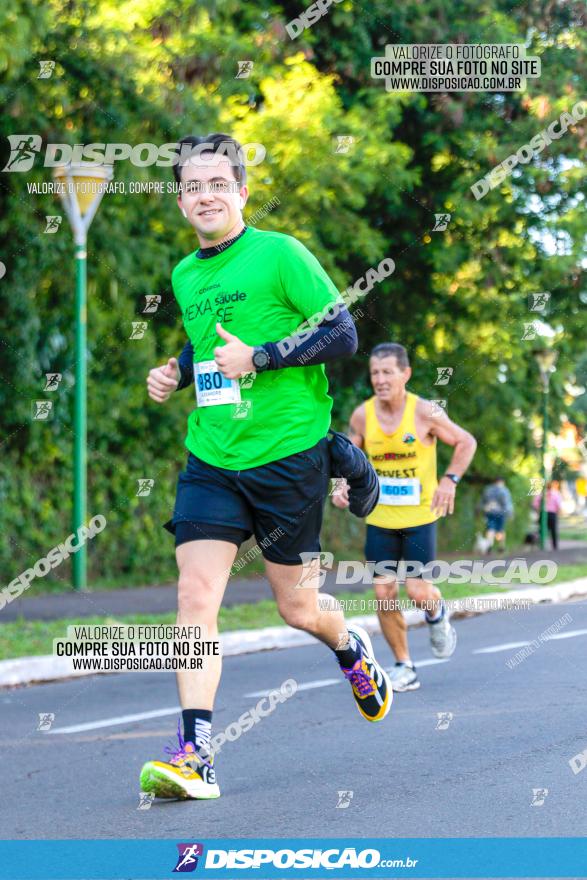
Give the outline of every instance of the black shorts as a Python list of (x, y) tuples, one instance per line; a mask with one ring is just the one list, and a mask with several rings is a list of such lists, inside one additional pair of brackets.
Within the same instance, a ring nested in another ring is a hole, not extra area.
[(321, 550), (319, 538), (325, 501), (328, 494), (330, 475), (330, 458), (327, 438), (323, 439), (309, 449), (258, 467), (235, 471), (213, 466), (189, 453), (186, 470), (179, 474), (174, 516), (164, 527), (176, 536), (176, 546), (191, 540), (219, 540), (230, 541), (238, 546), (254, 534), (263, 556), (270, 561), (285, 565), (301, 565), (300, 553), (315, 553)]
[[(402, 529), (387, 529), (368, 524), (365, 548), (365, 554), (367, 562), (398, 562), (402, 560), (407, 563), (413, 562), (422, 568), (435, 560), (436, 548), (436, 521), (425, 525)], [(413, 573), (407, 573), (407, 577), (417, 577), (422, 576), (415, 570)]]

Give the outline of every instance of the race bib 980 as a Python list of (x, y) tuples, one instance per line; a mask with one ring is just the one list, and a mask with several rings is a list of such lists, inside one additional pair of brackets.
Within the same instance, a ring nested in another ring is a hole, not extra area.
[(194, 372), (195, 388), (198, 407), (226, 404), (232, 404), (241, 402), (240, 387), (237, 379), (228, 379), (222, 375), (215, 362), (215, 361), (194, 362)]
[(379, 477), (380, 487), (380, 492), (379, 503), (388, 505), (407, 506), (416, 506), (420, 504), (421, 485), (419, 480), (415, 478), (399, 478)]

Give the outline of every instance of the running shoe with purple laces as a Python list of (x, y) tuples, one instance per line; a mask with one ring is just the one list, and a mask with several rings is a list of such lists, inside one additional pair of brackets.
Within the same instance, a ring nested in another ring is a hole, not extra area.
[(374, 658), (371, 641), (365, 630), (358, 626), (348, 626), (348, 633), (355, 638), (361, 649), (361, 656), (350, 669), (340, 666), (343, 674), (351, 684), (357, 706), (362, 716), (372, 723), (383, 720), (390, 710), (393, 698), (393, 692), (390, 680), (387, 674)]
[(183, 739), (178, 721), (178, 739), (179, 743), (177, 747), (164, 747), (170, 760), (150, 761), (144, 764), (140, 776), (140, 786), (142, 791), (152, 793), (156, 798), (211, 799), (220, 797), (212, 756), (204, 758), (197, 752), (193, 743)]

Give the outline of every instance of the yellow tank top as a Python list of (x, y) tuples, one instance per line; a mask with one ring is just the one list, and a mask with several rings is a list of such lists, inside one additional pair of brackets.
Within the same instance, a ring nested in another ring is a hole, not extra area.
[(379, 502), (372, 513), (366, 519), (367, 524), (393, 529), (414, 527), (435, 521), (438, 517), (431, 511), (430, 506), (437, 484), (436, 440), (430, 445), (424, 445), (416, 435), (415, 413), (418, 396), (408, 391), (402, 421), (393, 434), (386, 434), (381, 427), (376, 415), (375, 405), (376, 397), (371, 397), (365, 404), (366, 422), (364, 450), (379, 478), (381, 492)]

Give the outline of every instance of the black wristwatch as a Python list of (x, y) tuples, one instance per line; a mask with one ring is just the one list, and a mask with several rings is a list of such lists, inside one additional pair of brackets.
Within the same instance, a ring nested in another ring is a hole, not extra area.
[(262, 372), (268, 369), (270, 365), (270, 357), (264, 346), (255, 346), (252, 357), (252, 361), (256, 372)]
[(460, 481), (460, 477), (453, 473), (446, 473), (442, 476), (449, 478), (456, 486)]

